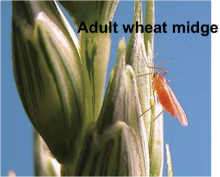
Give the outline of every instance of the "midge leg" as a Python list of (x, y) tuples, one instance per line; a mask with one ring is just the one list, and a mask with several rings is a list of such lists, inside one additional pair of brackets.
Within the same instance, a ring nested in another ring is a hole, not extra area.
[[(143, 115), (154, 107), (156, 106), (156, 102), (155, 104), (141, 114), (139, 117), (143, 116)], [(152, 122), (156, 122), (154, 121), (164, 112), (164, 108), (153, 120)]]
[[(163, 76), (168, 73), (168, 70), (162, 68), (152, 67), (147, 66), (147, 67), (155, 70), (159, 70), (163, 72), (162, 73), (161, 75)], [(145, 75), (155, 74), (153, 73), (147, 73), (145, 74), (141, 74), (136, 76), (136, 77), (147, 76)]]
[(155, 93), (154, 92), (156, 91), (153, 91), (154, 105), (153, 105), (148, 109), (142, 113), (139, 117), (143, 116), (143, 115), (154, 107), (155, 107), (156, 103), (155, 98)]
[(150, 110), (155, 107), (156, 103), (155, 98), (155, 93), (154, 92), (156, 91), (153, 91), (154, 104), (148, 109), (142, 113), (139, 117), (143, 116), (144, 114)]
[(141, 117), (142, 116), (154, 107), (155, 107), (156, 103), (155, 104), (145, 111), (138, 117)]
[(155, 74), (153, 73), (149, 73), (145, 74), (138, 75), (135, 77), (140, 77), (152, 74)]
[[(154, 105), (153, 105), (148, 109), (142, 113), (139, 117), (143, 116), (143, 115), (156, 106), (155, 95), (155, 91), (153, 91)], [(152, 122), (153, 122), (164, 112), (164, 108), (153, 120)], [(168, 82), (170, 81), (169, 79)]]
[(164, 111), (164, 108), (163, 111), (162, 111), (153, 119), (153, 123)]

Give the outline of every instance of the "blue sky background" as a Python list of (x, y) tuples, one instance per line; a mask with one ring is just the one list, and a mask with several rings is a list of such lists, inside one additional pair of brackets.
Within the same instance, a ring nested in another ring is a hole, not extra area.
[[(172, 34), (172, 24), (186, 24), (188, 20), (192, 24), (198, 21), (202, 24), (211, 24), (211, 2), (166, 2), (156, 1), (156, 23), (161, 24), (166, 21), (168, 28), (168, 34), (155, 34), (155, 52), (161, 51), (161, 54), (155, 59), (155, 63), (158, 63), (162, 60), (172, 58), (175, 60), (162, 66), (170, 71), (165, 77), (171, 80), (170, 85), (183, 107), (188, 117), (189, 123), (189, 127), (182, 127), (179, 123), (177, 119), (173, 119), (168, 113), (165, 113), (165, 142), (170, 144), (173, 163), (174, 175), (179, 176), (211, 176), (211, 35), (204, 37), (199, 34), (182, 34)], [(32, 127), (24, 111), (15, 86), (12, 69), (11, 38), (11, 2), (1, 2), (1, 112), (1, 175), (6, 175), (10, 169), (15, 171), (19, 175), (34, 175), (33, 170), (33, 156)], [(121, 24), (131, 24), (133, 21), (132, 12), (133, 14), (133, 2), (120, 2), (117, 9), (114, 20), (119, 24), (119, 34), (112, 34), (112, 47), (109, 70), (113, 67), (117, 53), (117, 47), (119, 39), (124, 36), (128, 42), (129, 34), (122, 33), (124, 29), (120, 28)], [(164, 175), (166, 175), (166, 162), (165, 164)]]

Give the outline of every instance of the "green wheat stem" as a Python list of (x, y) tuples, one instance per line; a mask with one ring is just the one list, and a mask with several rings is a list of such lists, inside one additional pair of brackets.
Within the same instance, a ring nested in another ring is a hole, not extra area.
[[(148, 24), (154, 27), (155, 23), (155, 1), (153, 0), (150, 0), (146, 1), (146, 9), (145, 24), (148, 25)], [(147, 55), (149, 53), (148, 42), (150, 43), (152, 52), (154, 52), (154, 33), (152, 30), (152, 33), (144, 33), (144, 38)]]

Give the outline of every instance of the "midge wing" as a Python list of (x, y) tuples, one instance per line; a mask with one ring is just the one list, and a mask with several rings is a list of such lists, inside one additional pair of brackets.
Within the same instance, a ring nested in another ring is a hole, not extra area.
[(173, 107), (175, 110), (176, 115), (175, 116), (180, 120), (178, 121), (182, 124), (180, 125), (187, 126), (188, 126), (188, 122), (187, 117), (182, 107), (176, 97), (174, 93), (170, 87), (169, 86), (168, 84), (167, 86), (167, 90), (168, 88), (169, 92), (172, 102)]

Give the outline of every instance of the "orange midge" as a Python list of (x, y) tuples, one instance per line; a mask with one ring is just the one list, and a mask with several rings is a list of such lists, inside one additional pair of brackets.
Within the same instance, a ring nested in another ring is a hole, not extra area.
[[(156, 94), (160, 102), (164, 109), (172, 115), (172, 116), (177, 117), (181, 125), (186, 126), (188, 125), (188, 122), (187, 117), (182, 107), (176, 97), (174, 93), (168, 84), (169, 80), (166, 80), (164, 76), (168, 71), (167, 70), (156, 67), (151, 67), (147, 66), (155, 70), (160, 70), (164, 72), (161, 75), (160, 73), (156, 71), (152, 73), (148, 73), (151, 74), (153, 74), (153, 78), (152, 87), (154, 92), (152, 93), (156, 92)], [(153, 106), (142, 114), (142, 115), (155, 106), (154, 104)], [(149, 75), (147, 74), (142, 74), (144, 75), (140, 75), (138, 76)], [(155, 120), (162, 112), (154, 119)]]

